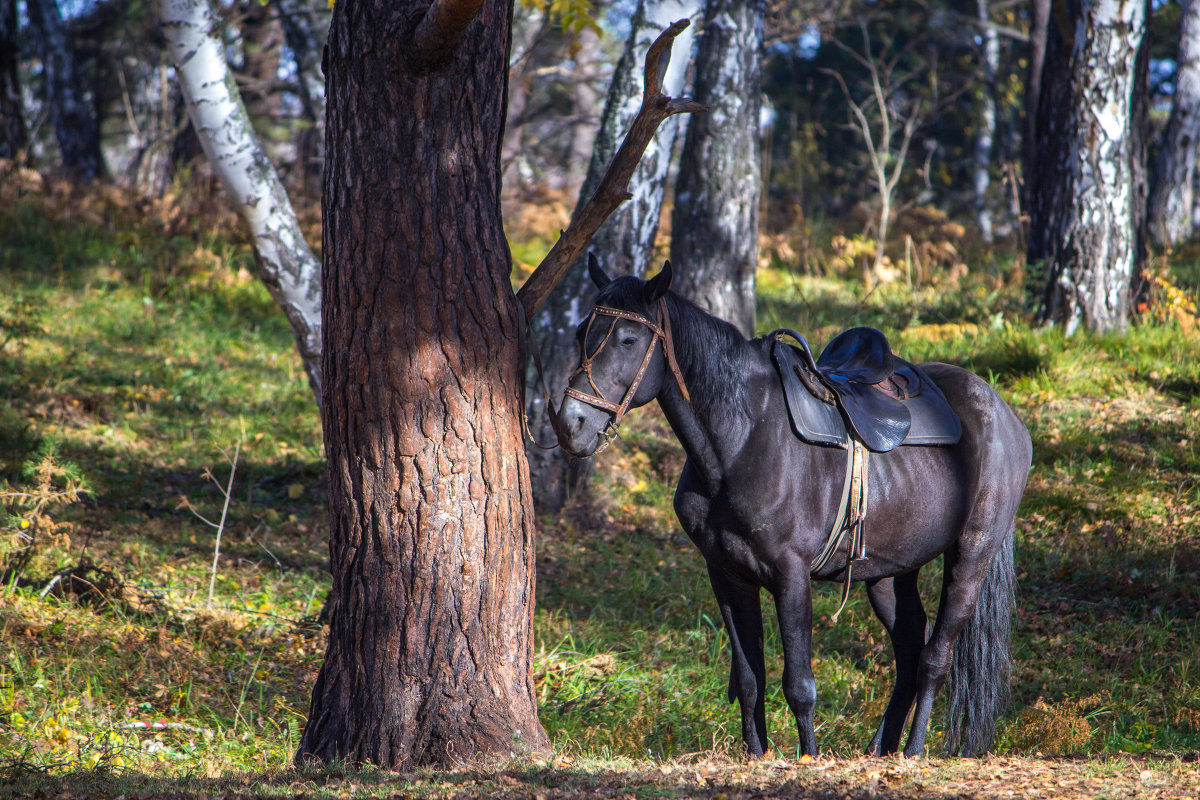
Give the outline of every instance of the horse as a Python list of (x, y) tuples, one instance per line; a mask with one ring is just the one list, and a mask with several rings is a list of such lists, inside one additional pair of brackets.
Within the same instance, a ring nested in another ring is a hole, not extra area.
[[(685, 532), (702, 554), (731, 646), (728, 700), (739, 702), (743, 743), (749, 756), (761, 759), (767, 750), (761, 589), (773, 595), (784, 659), (783, 692), (797, 725), (801, 754), (817, 756), (813, 717), (818, 692), (812, 669), (812, 579), (834, 581), (849, 578), (849, 554), (813, 570), (841, 507), (847, 451), (803, 442), (790, 429), (785, 399), (766, 338), (747, 339), (734, 327), (671, 291), (671, 262), (648, 281), (630, 275), (611, 279), (592, 258), (588, 270), (599, 291), (593, 311), (577, 326), (580, 365), (570, 378), (554, 424), (560, 445), (575, 457), (588, 458), (608, 443), (626, 412), (656, 399), (687, 456), (674, 494), (674, 509)], [(1014, 595), (1013, 539), (1016, 515), (1031, 464), (1032, 447), (1027, 428), (987, 382), (967, 370), (945, 363), (920, 364), (961, 420), (961, 437), (951, 446), (905, 446), (870, 456), (861, 559), (853, 562), (853, 581), (865, 583), (870, 605), (890, 636), (896, 667), (896, 682), (867, 754), (888, 755), (898, 752), (908, 714), (913, 711), (904, 756), (923, 755), (935, 695), (951, 679), (945, 749), (952, 754), (975, 755), (990, 748), (997, 718), (1008, 702), (1009, 642)], [(918, 571), (939, 556), (944, 558), (940, 603), (931, 629), (918, 590)]]

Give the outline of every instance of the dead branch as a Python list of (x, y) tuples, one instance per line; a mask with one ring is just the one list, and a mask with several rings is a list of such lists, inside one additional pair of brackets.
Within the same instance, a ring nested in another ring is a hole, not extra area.
[(516, 294), (522, 305), (527, 319), (531, 319), (568, 269), (575, 261), (602, 224), (620, 204), (631, 197), (628, 184), (634, 170), (659, 125), (673, 114), (706, 111), (705, 107), (687, 98), (674, 99), (661, 93), (662, 81), (669, 63), (671, 43), (689, 24), (687, 18), (674, 23), (657, 38), (647, 52), (642, 106), (594, 194), (578, 212), (550, 251)]

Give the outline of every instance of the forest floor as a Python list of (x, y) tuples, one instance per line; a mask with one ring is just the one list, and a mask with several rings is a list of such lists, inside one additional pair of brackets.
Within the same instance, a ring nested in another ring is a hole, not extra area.
[[(1200, 339), (1194, 302), (1200, 258), (1156, 265), (1153, 304), (1127, 334), (1071, 337), (1028, 326), (1026, 277), (1015, 260), (980, 252), (965, 269), (944, 242), (923, 252), (923, 267), (868, 290), (858, 281), (845, 242), (824, 241), (830, 272), (798, 272), (767, 264), (759, 273), (759, 328), (798, 328), (817, 346), (851, 323), (878, 326), (904, 358), (959, 363), (991, 381), (1030, 428), (1036, 452), (1017, 530), (1018, 603), (1014, 620), (1012, 704), (999, 723), (995, 755), (980, 760), (940, 758), (941, 713), (931, 727), (929, 757), (915, 760), (859, 758), (886, 704), (893, 672), (887, 639), (859, 591), (833, 626), (838, 587), (822, 587), (814, 598), (818, 760), (799, 761), (794, 724), (779, 690), (779, 644), (767, 596), (768, 722), (775, 759), (753, 764), (739, 758), (737, 711), (724, 700), (729, 648), (700, 559), (675, 522), (670, 499), (683, 457), (660, 413), (649, 407), (629, 416), (619, 443), (600, 456), (589, 495), (540, 520), (534, 666), (540, 716), (557, 754), (549, 763), (441, 773), (301, 772), (290, 769), (328, 630), (318, 616), (329, 587), (320, 425), (284, 319), (254, 275), (253, 258), (230, 217), (213, 215), (205, 198), (130, 199), (117, 192), (79, 193), (29, 175), (0, 187), (0, 483), (0, 797), (823, 797), (1200, 797)], [(929, 612), (935, 612), (940, 567), (933, 563), (920, 577)], [(227, 486), (233, 487), (218, 553), (216, 538)]]
[(0, 791), (0, 797), (31, 797), (76, 800), (223, 798), (501, 798), (509, 800), (691, 798), (710, 800), (763, 800), (788, 798), (822, 800), (914, 800), (918, 798), (972, 798), (976, 800), (1106, 798), (1193, 800), (1200, 797), (1200, 764), (1176, 756), (1122, 755), (1085, 757), (991, 756), (983, 759), (825, 758), (796, 762), (769, 758), (757, 763), (702, 760), (646, 765), (592, 763), (584, 767), (561, 759), (546, 765), (517, 765), (488, 769), (394, 773), (381, 771), (324, 773), (313, 777), (294, 770), (274, 773), (229, 773), (214, 777), (167, 778), (141, 774), (22, 775)]

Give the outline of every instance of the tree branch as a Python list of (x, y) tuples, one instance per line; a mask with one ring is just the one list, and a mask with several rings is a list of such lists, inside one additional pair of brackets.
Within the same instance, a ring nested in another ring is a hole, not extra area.
[(412, 48), (409, 53), (409, 57), (419, 63), (436, 62), (446, 58), (456, 45), (467, 25), (475, 18), (483, 4), (483, 0), (433, 0), (432, 4), (418, 25), (413, 35)]
[(689, 20), (683, 19), (674, 23), (656, 39), (647, 52), (642, 106), (594, 194), (573, 218), (569, 226), (518, 292), (517, 297), (524, 309), (527, 319), (531, 319), (602, 224), (620, 204), (631, 197), (628, 184), (634, 170), (659, 125), (673, 114), (706, 111), (705, 107), (687, 98), (674, 99), (661, 93), (662, 81), (669, 63), (671, 45), (676, 36), (689, 26)]

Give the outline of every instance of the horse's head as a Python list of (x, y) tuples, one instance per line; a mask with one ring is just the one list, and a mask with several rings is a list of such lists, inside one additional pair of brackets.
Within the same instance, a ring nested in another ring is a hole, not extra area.
[(611, 439), (626, 412), (649, 402), (659, 394), (668, 367), (673, 371), (682, 392), (687, 395), (673, 355), (665, 296), (673, 278), (669, 261), (657, 275), (646, 281), (630, 275), (611, 280), (604, 272), (594, 257), (589, 255), (588, 272), (600, 291), (591, 313), (578, 326), (577, 335), (580, 351), (580, 363), (570, 377), (560, 410), (558, 436), (560, 444), (567, 452), (579, 457), (590, 457)]

